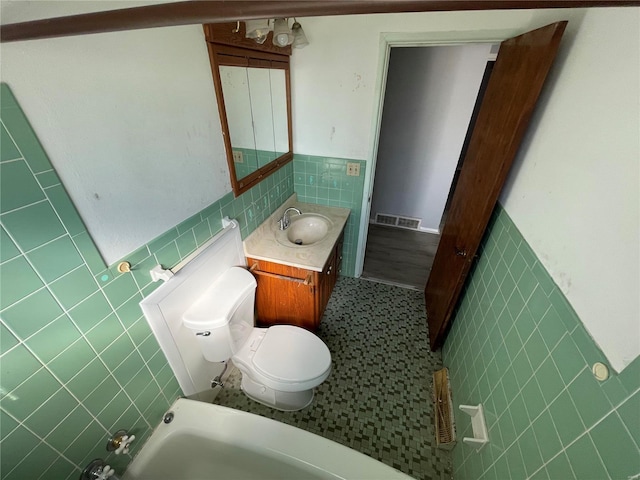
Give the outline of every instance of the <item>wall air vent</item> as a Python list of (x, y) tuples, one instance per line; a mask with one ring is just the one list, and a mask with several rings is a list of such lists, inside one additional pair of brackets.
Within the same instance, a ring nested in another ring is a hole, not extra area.
[(394, 215), (377, 213), (375, 219), (375, 223), (381, 225), (394, 226), (400, 228), (419, 230), (421, 219), (400, 216)]
[(395, 226), (397, 223), (398, 217), (396, 216), (384, 214), (376, 214), (376, 218), (375, 223), (385, 225)]
[(403, 217), (398, 217), (397, 227), (398, 226), (399, 227), (413, 229), (418, 229), (420, 225), (420, 220), (418, 219)]

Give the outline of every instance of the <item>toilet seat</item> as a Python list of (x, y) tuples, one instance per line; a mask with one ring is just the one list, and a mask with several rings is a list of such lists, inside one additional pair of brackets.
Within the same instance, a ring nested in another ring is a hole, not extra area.
[(276, 380), (288, 382), (297, 382), (315, 379), (325, 374), (331, 365), (331, 358), (329, 350), (320, 339), (307, 330), (297, 327), (285, 325), (277, 325), (268, 329), (253, 358), (253, 364), (260, 373)]
[(331, 356), (329, 350), (322, 340), (310, 332), (302, 328), (288, 325), (278, 325), (265, 329), (253, 329), (265, 332), (257, 338), (252, 338), (248, 343), (248, 348), (244, 348), (234, 356), (234, 361), (238, 361), (252, 370), (251, 376), (268, 387), (287, 392), (293, 392), (313, 388), (323, 382), (329, 375), (331, 368)]

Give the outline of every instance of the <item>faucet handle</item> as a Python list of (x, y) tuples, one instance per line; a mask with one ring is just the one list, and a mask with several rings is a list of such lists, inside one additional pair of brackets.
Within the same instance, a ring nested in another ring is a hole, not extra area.
[(128, 454), (129, 452), (129, 448), (131, 444), (135, 439), (135, 435), (128, 436), (126, 435), (120, 440), (120, 444), (119, 447), (115, 450), (115, 454)]
[(107, 479), (115, 474), (115, 470), (111, 467), (109, 465), (105, 465), (102, 470), (95, 479), (100, 480), (107, 480)]
[(129, 435), (126, 430), (119, 430), (110, 438), (108, 442), (106, 447), (108, 451), (115, 451), (115, 454), (128, 454), (130, 445), (136, 439), (135, 435)]
[(96, 459), (89, 463), (85, 468), (81, 474), (80, 479), (83, 480), (106, 480), (114, 475), (115, 470), (107, 464), (101, 459)]

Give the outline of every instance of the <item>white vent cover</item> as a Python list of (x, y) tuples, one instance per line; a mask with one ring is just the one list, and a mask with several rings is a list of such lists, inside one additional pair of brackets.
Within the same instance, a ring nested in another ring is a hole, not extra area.
[(377, 213), (375, 219), (375, 223), (378, 224), (390, 226), (395, 226), (399, 228), (403, 228), (417, 230), (420, 228), (421, 219), (400, 216), (394, 215)]
[(379, 224), (387, 225), (391, 225), (395, 226), (397, 223), (398, 216), (395, 216), (383, 214), (377, 214), (376, 217), (376, 223)]
[(418, 219), (403, 217), (398, 217), (398, 221), (397, 226), (399, 227), (413, 229), (418, 229), (420, 224), (420, 220)]

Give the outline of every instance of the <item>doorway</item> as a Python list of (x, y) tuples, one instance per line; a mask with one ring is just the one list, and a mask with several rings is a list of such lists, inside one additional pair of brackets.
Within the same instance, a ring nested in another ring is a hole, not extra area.
[(378, 140), (370, 208), (369, 221), (362, 273), (362, 278), (419, 290), (424, 290), (438, 245), (452, 186), (459, 171), (466, 141), (471, 130), (482, 87), (497, 53), (490, 43), (468, 43), (455, 45), (397, 47), (390, 48), (386, 82), (382, 89), (384, 98)]

